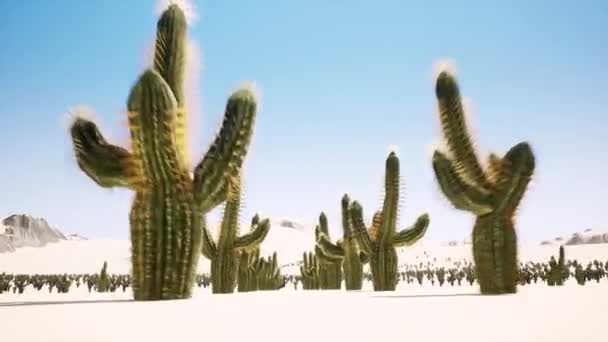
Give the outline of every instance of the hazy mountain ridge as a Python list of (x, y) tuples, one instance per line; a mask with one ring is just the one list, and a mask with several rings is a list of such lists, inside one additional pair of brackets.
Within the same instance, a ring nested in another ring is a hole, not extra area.
[(607, 230), (600, 231), (591, 229), (587, 229), (582, 232), (578, 232), (574, 233), (568, 238), (561, 237), (557, 237), (552, 240), (545, 240), (541, 242), (541, 245), (561, 245), (559, 244), (568, 245), (578, 245), (595, 244), (599, 244), (608, 243), (608, 234)]

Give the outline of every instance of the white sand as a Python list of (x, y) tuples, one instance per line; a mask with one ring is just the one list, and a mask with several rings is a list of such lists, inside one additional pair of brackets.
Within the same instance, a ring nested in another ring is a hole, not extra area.
[[(21, 295), (7, 293), (0, 295), (0, 333), (3, 341), (43, 341), (47, 342), (92, 341), (250, 341), (347, 341), (351, 342), (396, 341), (515, 341), (548, 342), (565, 341), (608, 342), (608, 329), (605, 312), (608, 307), (608, 280), (579, 287), (572, 278), (565, 286), (552, 288), (543, 284), (520, 287), (516, 295), (492, 296), (477, 296), (477, 286), (431, 286), (425, 281), (425, 286), (400, 284), (397, 291), (389, 293), (375, 293), (368, 290), (361, 292), (331, 291), (294, 291), (291, 285), (280, 291), (225, 295), (212, 295), (209, 288), (196, 289), (193, 299), (180, 301), (148, 302), (132, 302), (130, 291), (104, 294), (89, 293), (84, 285), (77, 289), (73, 286), (69, 294), (48, 293), (46, 289), (39, 292), (29, 288)], [(129, 272), (129, 244), (125, 241), (63, 241), (62, 242), (42, 248), (23, 248), (13, 253), (0, 253), (0, 272), (39, 273), (66, 273), (98, 272), (104, 260), (108, 261), (110, 273)], [(403, 261), (408, 263), (437, 259), (437, 263), (448, 258), (456, 260), (470, 257), (470, 246), (438, 247), (427, 244), (403, 250)], [(566, 249), (567, 256), (582, 262), (595, 259), (608, 260), (608, 244), (570, 247)], [(553, 254), (557, 254), (557, 246), (522, 247), (521, 260), (545, 261)], [(208, 261), (201, 261), (201, 271), (208, 266)]]

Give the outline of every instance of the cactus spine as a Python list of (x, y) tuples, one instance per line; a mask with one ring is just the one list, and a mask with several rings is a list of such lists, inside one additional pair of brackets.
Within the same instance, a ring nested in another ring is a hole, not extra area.
[(345, 281), (345, 286), (347, 290), (359, 290), (362, 288), (363, 276), (363, 264), (360, 250), (352, 231), (351, 219), (349, 211), (350, 207), (350, 198), (345, 194), (341, 200), (342, 215), (343, 239), (334, 244), (331, 241), (329, 235), (322, 231), (318, 236), (315, 251), (319, 259), (325, 262), (341, 262)]
[(263, 220), (253, 227), (251, 231), (245, 235), (239, 236), (239, 215), (241, 196), (241, 185), (240, 177), (235, 177), (229, 183), (228, 190), (229, 194), (225, 205), (223, 218), (219, 233), (217, 244), (213, 239), (206, 227), (203, 227), (203, 245), (202, 252), (205, 257), (211, 260), (212, 293), (233, 293), (237, 282), (238, 260), (242, 252), (252, 253), (265, 238), (270, 230), (270, 223), (268, 219)]
[(163, 13), (157, 24), (157, 36), (153, 67), (144, 72), (133, 87), (128, 98), (128, 120), (132, 147), (132, 151), (108, 144), (93, 121), (80, 117), (76, 118), (71, 127), (71, 135), (78, 164), (81, 170), (102, 187), (126, 187), (136, 192), (129, 217), (131, 229), (133, 290), (135, 300), (156, 300), (190, 298), (201, 246), (201, 228), (204, 224), (203, 215), (226, 200), (228, 181), (238, 174), (246, 154), (252, 134), (257, 105), (254, 94), (248, 89), (241, 89), (232, 94), (228, 101), (222, 127), (214, 142), (191, 176), (186, 155), (185, 117), (183, 83), (185, 66), (187, 25), (184, 14), (178, 5), (172, 4)]
[(433, 166), (437, 180), (443, 193), (457, 209), (470, 211), (477, 216), (473, 231), (473, 254), (480, 290), (484, 294), (516, 293), (517, 273), (517, 241), (513, 221), (514, 214), (525, 192), (534, 170), (535, 162), (533, 153), (528, 143), (520, 143), (511, 148), (503, 158), (491, 153), (484, 171), (477, 157), (467, 130), (458, 86), (454, 76), (444, 71), (438, 76), (436, 84), (436, 95), (439, 105), (439, 113), (443, 131), (451, 156), (435, 151), (433, 158)]
[(379, 224), (376, 232), (377, 236), (373, 239), (365, 226), (363, 219), (363, 210), (360, 204), (356, 201), (352, 203), (350, 210), (354, 232), (362, 251), (369, 256), (374, 288), (375, 291), (394, 291), (397, 284), (398, 261), (396, 247), (407, 246), (414, 244), (425, 234), (429, 223), (429, 217), (426, 213), (420, 216), (412, 227), (396, 232), (399, 196), (399, 184), (400, 180), (399, 159), (395, 153), (391, 152), (386, 161), (385, 188), (385, 197), (382, 212), (375, 217)]

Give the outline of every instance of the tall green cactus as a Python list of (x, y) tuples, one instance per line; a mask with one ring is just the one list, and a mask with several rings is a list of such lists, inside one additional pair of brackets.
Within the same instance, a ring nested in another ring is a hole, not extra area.
[(396, 232), (399, 198), (399, 184), (400, 180), (399, 159), (395, 153), (391, 152), (386, 161), (385, 188), (385, 195), (382, 213), (375, 218), (380, 221), (375, 240), (366, 229), (363, 219), (363, 211), (361, 205), (356, 201), (352, 203), (350, 210), (354, 234), (362, 251), (370, 257), (370, 264), (373, 280), (374, 291), (394, 291), (397, 284), (398, 261), (396, 247), (409, 246), (418, 241), (426, 232), (429, 222), (428, 214), (421, 215), (412, 227)]
[(565, 261), (565, 250), (562, 244), (559, 249), (559, 258), (557, 261), (554, 256), (551, 256), (549, 263), (549, 273), (547, 276), (547, 284), (550, 286), (563, 286), (565, 280), (567, 275), (569, 271)]
[(523, 142), (512, 147), (502, 159), (495, 154), (490, 154), (485, 170), (478, 160), (466, 126), (459, 88), (454, 76), (444, 71), (439, 74), (436, 84), (436, 95), (439, 105), (439, 112), (443, 132), (451, 156), (435, 151), (433, 158), (433, 166), (439, 186), (444, 194), (457, 209), (469, 211), (476, 215), (477, 219), (473, 229), (473, 254), (480, 290), (484, 294), (516, 293), (517, 275), (517, 240), (513, 222), (513, 217), (529, 183), (535, 167), (535, 158), (528, 143)]
[[(315, 257), (317, 258), (319, 267), (319, 280), (321, 289), (340, 289), (342, 281), (342, 258), (328, 258), (318, 252), (315, 246)], [(329, 241), (329, 234), (327, 218), (325, 213), (321, 213), (319, 219), (319, 225), (316, 226), (315, 231), (315, 241), (318, 241), (321, 236), (326, 236)]]
[(154, 300), (190, 298), (201, 248), (201, 228), (205, 225), (203, 215), (226, 200), (228, 182), (238, 174), (247, 152), (253, 129), (257, 106), (255, 95), (247, 88), (238, 89), (228, 100), (221, 130), (203, 159), (195, 168), (193, 178), (189, 170), (186, 146), (186, 113), (183, 86), (186, 52), (186, 36), (187, 26), (184, 14), (180, 7), (174, 4), (165, 9), (158, 22), (156, 43), (153, 68), (146, 70), (133, 87), (128, 98), (128, 120), (132, 147), (131, 151), (107, 143), (94, 122), (78, 116), (71, 125), (71, 135), (78, 164), (81, 170), (99, 185), (106, 188), (117, 187), (129, 188), (136, 193), (129, 217), (131, 228), (133, 287), (135, 300)]
[(277, 290), (285, 286), (285, 280), (280, 271), (278, 264), (278, 259), (277, 254), (278, 253), (274, 252), (271, 258), (260, 258), (258, 262), (256, 267), (257, 289), (262, 290)]
[(229, 192), (219, 233), (218, 243), (214, 241), (206, 227), (203, 227), (203, 243), (202, 252), (205, 257), (211, 260), (212, 293), (231, 293), (235, 290), (238, 265), (239, 254), (244, 251), (250, 253), (255, 251), (268, 234), (270, 227), (270, 221), (265, 219), (255, 225), (249, 233), (239, 236), (239, 215), (241, 196), (241, 185), (240, 177), (237, 176), (230, 181), (228, 187)]
[(312, 290), (321, 288), (319, 282), (318, 261), (313, 252), (303, 252), (303, 259), (302, 264), (300, 267), (300, 273), (302, 278), (303, 288), (305, 290)]
[[(342, 199), (341, 203), (342, 211), (342, 218), (343, 236), (342, 240), (338, 240), (336, 244), (332, 243), (326, 227), (318, 236), (315, 249), (315, 253), (320, 260), (330, 263), (341, 263), (343, 270), (345, 282), (345, 286), (347, 290), (361, 290), (363, 278), (363, 270), (362, 253), (353, 234), (350, 215), (349, 211), (350, 207), (350, 198), (345, 194)], [(323, 213), (319, 220), (322, 227), (324, 221), (326, 226), (328, 224)]]

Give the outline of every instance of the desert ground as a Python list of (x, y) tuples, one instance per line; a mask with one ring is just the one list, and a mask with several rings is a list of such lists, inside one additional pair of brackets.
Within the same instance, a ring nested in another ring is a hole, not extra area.
[[(396, 292), (372, 292), (371, 283), (366, 282), (363, 291), (310, 290), (306, 291), (288, 286), (278, 291), (263, 291), (212, 296), (210, 288), (195, 288), (193, 298), (188, 300), (153, 302), (133, 302), (129, 290), (112, 293), (89, 293), (85, 286), (75, 287), (66, 294), (50, 293), (29, 288), (22, 294), (0, 293), (0, 320), (3, 340), (63, 342), (74, 341), (185, 341), (190, 340), (219, 341), (338, 341), (346, 339), (350, 341), (535, 341), (608, 341), (608, 331), (603, 313), (608, 306), (608, 281), (592, 282), (580, 287), (572, 277), (561, 287), (549, 287), (543, 283), (519, 287), (517, 295), (480, 296), (476, 285), (437, 286), (400, 283)], [(107, 260), (109, 273), (128, 273), (129, 267), (129, 241), (86, 240), (82, 241), (60, 241), (41, 248), (23, 247), (12, 253), (0, 253), (0, 272), (25, 273), (96, 273), (103, 262)], [(401, 249), (400, 262), (412, 264), (431, 262), (436, 265), (470, 259), (470, 245), (444, 246), (423, 242), (415, 247)], [(566, 256), (582, 263), (596, 259), (608, 261), (608, 244), (566, 246)], [(520, 261), (546, 261), (558, 252), (556, 245), (538, 246), (521, 246)], [(306, 244), (277, 251), (285, 257), (282, 264), (296, 261)], [(208, 271), (209, 263), (201, 258), (200, 272)], [(283, 272), (288, 275), (295, 267), (286, 267)], [(286, 244), (266, 244), (277, 248)]]

